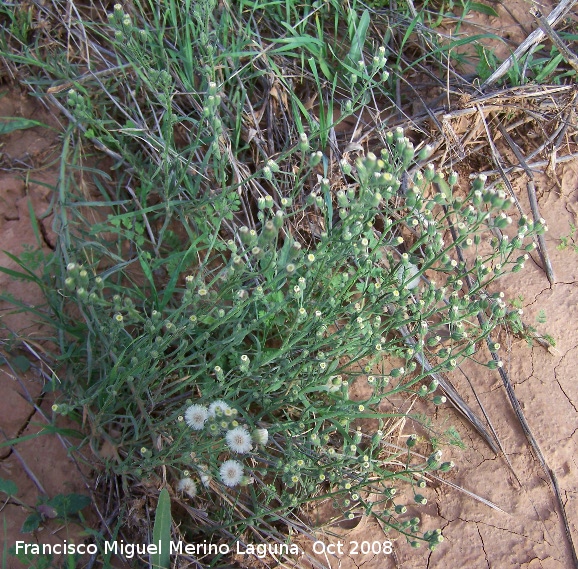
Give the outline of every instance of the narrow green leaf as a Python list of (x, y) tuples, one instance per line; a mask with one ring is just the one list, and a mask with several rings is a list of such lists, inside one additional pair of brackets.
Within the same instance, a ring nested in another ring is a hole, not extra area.
[(18, 117), (0, 117), (0, 135), (5, 135), (17, 130), (23, 130), (31, 128), (38, 126), (49, 128), (48, 126), (43, 123), (29, 119), (22, 118)]
[(26, 442), (26, 441), (34, 439), (42, 435), (47, 434), (45, 430), (43, 429), (37, 433), (35, 433), (30, 435), (26, 435), (13, 439), (6, 441), (0, 442), (0, 448), (3, 448), (13, 446), (22, 442)]
[(370, 23), (370, 16), (367, 9), (364, 11), (358, 24), (353, 38), (351, 43), (351, 47), (348, 56), (349, 60), (355, 65), (360, 60), (366, 38), (367, 31)]
[(490, 6), (476, 2), (473, 2), (469, 4), (470, 11), (475, 11), (479, 13), (494, 17), (499, 17), (499, 15), (494, 8)]
[(158, 299), (156, 291), (156, 288), (152, 271), (147, 260), (143, 254), (139, 254), (138, 259), (144, 274), (147, 278), (150, 283), (152, 288), (152, 292), (154, 299), (155, 303), (157, 303)]
[(561, 62), (563, 58), (563, 54), (559, 54), (553, 58), (543, 69), (536, 77), (535, 80), (536, 84), (541, 82), (552, 73)]
[(158, 553), (151, 555), (151, 563), (153, 569), (170, 569), (170, 563), (171, 514), (170, 495), (165, 487), (160, 493), (156, 511), (153, 529), (153, 544), (157, 546)]
[(172, 297), (182, 270), (183, 265), (188, 258), (190, 253), (197, 250), (197, 246), (200, 240), (201, 239), (194, 241), (184, 254), (182, 254), (180, 259), (176, 268), (173, 272), (170, 280), (166, 288), (161, 301), (160, 306), (162, 309), (166, 306)]
[[(21, 279), (33, 282), (39, 284), (40, 282), (39, 278), (30, 271), (25, 268), (26, 273), (21, 272), (6, 268), (7, 267), (0, 266), (0, 271), (4, 273), (17, 279)], [(14, 261), (21, 265), (20, 259), (7, 251), (3, 251), (6, 255)]]

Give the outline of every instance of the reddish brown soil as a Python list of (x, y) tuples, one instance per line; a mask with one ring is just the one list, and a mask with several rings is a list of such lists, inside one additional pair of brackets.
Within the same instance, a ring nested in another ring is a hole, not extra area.
[[(417, 569), (439, 567), (467, 567), (472, 569), (533, 568), (564, 569), (573, 567), (572, 559), (551, 488), (543, 471), (531, 451), (509, 402), (499, 375), (478, 366), (468, 365), (463, 367), (495, 428), (515, 473), (511, 471), (504, 457), (495, 455), (450, 406), (438, 410), (435, 424), (439, 427), (456, 425), (467, 448), (463, 451), (444, 448), (444, 460), (453, 459), (457, 466), (445, 479), (496, 504), (503, 512), (496, 511), (451, 487), (436, 482), (424, 492), (431, 503), (415, 511), (422, 519), (425, 530), (441, 526), (445, 539), (434, 552), (409, 547), (404, 538), (385, 535), (375, 521), (362, 522), (358, 528), (340, 538), (347, 552), (349, 542), (394, 540), (394, 555), (315, 556), (326, 567), (346, 569), (360, 567)], [(536, 344), (531, 348), (524, 340), (515, 338), (503, 332), (500, 338), (505, 366), (525, 415), (548, 464), (557, 476), (574, 540), (578, 540), (578, 447), (578, 387), (575, 380), (578, 355), (578, 253), (569, 248), (559, 251), (560, 238), (569, 233), (569, 223), (577, 224), (578, 162), (573, 162), (558, 170), (561, 187), (545, 177), (537, 183), (542, 215), (547, 219), (549, 227), (546, 240), (556, 276), (555, 284), (550, 286), (543, 271), (534, 262), (528, 262), (525, 270), (502, 281), (500, 288), (508, 298), (523, 297), (524, 319), (540, 332), (553, 335), (557, 347), (550, 352)], [(452, 381), (473, 409), (479, 410), (467, 381), (459, 374), (452, 374)], [(540, 324), (536, 320), (542, 310), (547, 322)], [(320, 540), (337, 543), (338, 539), (323, 535)], [(524, 205), (525, 190), (517, 193)], [(412, 433), (412, 426), (408, 423), (404, 435)]]
[[(493, 568), (564, 569), (572, 567), (571, 555), (548, 480), (533, 456), (508, 401), (499, 374), (468, 365), (465, 370), (499, 436), (515, 475), (503, 456), (496, 457), (449, 406), (440, 407), (435, 418), (436, 426), (456, 425), (467, 447), (465, 451), (446, 449), (445, 460), (453, 459), (458, 466), (445, 479), (496, 504), (503, 512), (497, 511), (446, 485), (438, 484), (425, 490), (429, 503), (420, 510), (424, 528), (442, 527), (445, 540), (434, 552), (411, 549), (401, 537), (386, 536), (375, 522), (365, 521), (342, 537), (344, 555), (316, 555), (321, 567), (342, 568), (391, 568), (416, 569), (442, 567), (477, 569)], [(556, 472), (574, 540), (578, 543), (578, 386), (575, 379), (578, 360), (578, 254), (571, 249), (557, 250), (561, 238), (570, 232), (570, 223), (578, 224), (578, 161), (557, 167), (558, 182), (544, 177), (536, 181), (541, 212), (550, 227), (546, 239), (557, 280), (552, 287), (535, 262), (528, 262), (524, 271), (506, 279), (499, 285), (509, 299), (521, 296), (526, 322), (555, 337), (557, 349), (550, 351), (503, 333), (500, 339), (506, 368), (529, 423), (551, 469)], [(59, 140), (51, 130), (35, 128), (3, 136), (0, 140), (0, 265), (16, 270), (17, 266), (1, 249), (20, 256), (24, 244), (37, 246), (29, 211), (29, 203), (42, 226), (41, 249), (48, 254), (56, 241), (51, 231), (52, 216), (44, 217), (58, 181)], [(15, 372), (5, 365), (0, 368), (0, 432), (5, 440), (36, 432), (51, 414), (52, 397), (41, 393), (46, 380), (39, 370), (47, 371), (22, 344), (23, 337), (36, 342), (40, 351), (46, 331), (29, 312), (14, 314), (7, 303), (0, 304), (0, 353), (8, 358), (24, 354), (33, 365), (27, 373)], [(16, 480), (19, 488), (18, 499), (33, 508), (40, 496), (72, 492), (87, 493), (85, 480), (57, 437), (43, 436), (17, 445), (16, 452), (8, 447), (0, 449), (0, 478)], [(50, 520), (38, 534), (22, 536), (19, 530), (29, 510), (8, 500), (0, 510), (0, 524), (6, 524), (5, 544), (12, 546), (17, 539), (42, 543), (71, 538), (68, 532), (79, 530), (74, 526), (61, 526)], [(12, 92), (0, 99), (0, 116), (23, 116), (57, 126), (54, 118), (28, 97)], [(33, 306), (41, 301), (36, 287), (0, 273), (0, 289)], [(393, 555), (351, 554), (351, 541), (381, 541), (393, 539)], [(469, 384), (457, 373), (452, 379), (471, 407), (477, 409)], [(526, 2), (509, 2), (507, 6), (527, 22)], [(516, 43), (525, 38), (516, 24), (506, 28)], [(524, 180), (520, 178), (517, 189), (520, 200), (528, 211)], [(326, 544), (338, 539), (326, 534), (319, 536)], [(542, 310), (546, 316), (545, 324), (535, 321)], [(301, 559), (299, 566), (309, 567), (312, 563)], [(495, 27), (501, 24), (491, 19), (487, 23)]]
[[(59, 139), (55, 131), (40, 127), (16, 131), (0, 137), (0, 266), (17, 271), (22, 269), (4, 251), (18, 256), (29, 249), (38, 249), (49, 256), (56, 239), (51, 229), (53, 215), (47, 215), (58, 179)], [(0, 448), (0, 478), (13, 480), (18, 486), (17, 497), (25, 506), (1, 496), (0, 523), (4, 537), (0, 539), (9, 549), (18, 540), (34, 543), (55, 543), (79, 538), (80, 526), (49, 520), (34, 534), (20, 534), (20, 527), (42, 497), (52, 498), (58, 494), (78, 493), (88, 495), (86, 483), (75, 461), (69, 458), (66, 443), (54, 435), (43, 435), (10, 447)], [(28, 360), (31, 366), (24, 374), (17, 365), (0, 366), (0, 442), (37, 433), (51, 421), (53, 397), (43, 392), (50, 378), (50, 370), (33, 354), (32, 350), (40, 356), (52, 346), (44, 339), (52, 332), (30, 312), (17, 312), (8, 302), (0, 302), (0, 355), (12, 362), (19, 356)], [(36, 102), (29, 97), (3, 88), (4, 95), (0, 100), (0, 117), (25, 117), (58, 128), (57, 121)], [(13, 296), (28, 306), (38, 306), (44, 304), (39, 290), (34, 284), (0, 273), (0, 292)], [(29, 211), (34, 211), (40, 231), (40, 243), (36, 237)], [(16, 560), (10, 560), (8, 567), (23, 567)], [(27, 342), (31, 349), (27, 349), (23, 342)]]

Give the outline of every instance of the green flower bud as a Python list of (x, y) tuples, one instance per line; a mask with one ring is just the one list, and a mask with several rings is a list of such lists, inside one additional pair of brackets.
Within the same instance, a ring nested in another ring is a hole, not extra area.
[(250, 231), (248, 227), (247, 226), (243, 226), (239, 228), (239, 234), (242, 242), (247, 246), (250, 242)]
[(405, 145), (402, 151), (402, 159), (403, 163), (407, 165), (408, 164), (413, 160), (415, 155), (415, 151), (413, 146), (414, 145), (410, 143)]
[(305, 133), (301, 133), (299, 137), (299, 143), (298, 147), (301, 152), (307, 152), (309, 149), (309, 141), (307, 136)]
[(420, 151), (418, 155), (418, 159), (421, 161), (425, 160), (430, 157), (433, 151), (433, 147), (429, 145), (425, 145)]
[(273, 218), (273, 223), (276, 229), (280, 229), (283, 225), (284, 221), (284, 215), (282, 211), (278, 210)]
[(347, 176), (351, 174), (352, 166), (345, 159), (341, 159), (340, 162), (340, 166), (343, 173), (343, 174)]
[(432, 164), (428, 164), (425, 169), (424, 174), (425, 179), (429, 182), (433, 181), (434, 178), (436, 173), (435, 174), (435, 169), (433, 165)]
[(453, 468), (455, 466), (453, 462), (451, 461), (447, 462), (445, 462), (440, 465), (438, 470), (442, 472), (447, 472)]
[(479, 174), (477, 178), (476, 177), (472, 183), (472, 188), (475, 190), (479, 190), (481, 191), (484, 187), (485, 183), (487, 179), (487, 176), (483, 174)]
[(262, 240), (266, 243), (272, 241), (277, 235), (277, 229), (273, 221), (269, 220), (264, 224), (261, 235), (262, 235)]
[(312, 168), (317, 166), (321, 161), (323, 157), (323, 153), (320, 151), (318, 151), (310, 155), (310, 165)]
[(401, 376), (404, 372), (405, 371), (403, 367), (399, 368), (396, 368), (392, 369), (390, 373), (391, 377), (396, 378)]
[(505, 229), (508, 225), (508, 218), (500, 217), (498, 217), (494, 219), (494, 227), (501, 229)]
[(88, 292), (83, 287), (79, 287), (76, 292), (78, 298), (82, 301), (87, 301), (88, 299)]

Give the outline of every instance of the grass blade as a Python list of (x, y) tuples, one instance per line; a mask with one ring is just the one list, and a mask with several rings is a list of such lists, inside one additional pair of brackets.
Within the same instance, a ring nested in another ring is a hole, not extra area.
[(153, 542), (157, 547), (158, 553), (151, 555), (151, 565), (153, 569), (161, 568), (166, 569), (170, 568), (170, 548), (171, 512), (170, 497), (166, 488), (163, 488), (160, 493), (156, 511), (155, 520), (153, 530)]

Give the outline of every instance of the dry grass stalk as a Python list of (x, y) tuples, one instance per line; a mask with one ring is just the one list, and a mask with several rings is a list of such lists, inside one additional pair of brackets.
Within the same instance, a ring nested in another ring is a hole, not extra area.
[[(544, 38), (545, 34), (541, 28), (531, 33), (514, 52), (481, 86), (482, 91), (493, 84), (504, 75), (507, 73), (514, 63)], [(546, 19), (546, 22), (552, 27), (571, 10), (577, 0), (562, 0), (552, 11)]]

